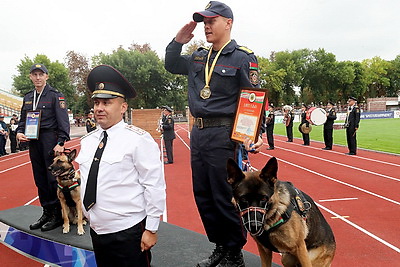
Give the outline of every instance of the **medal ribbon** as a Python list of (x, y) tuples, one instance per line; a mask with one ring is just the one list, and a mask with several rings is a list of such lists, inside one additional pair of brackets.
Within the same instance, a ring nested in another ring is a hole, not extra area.
[(205, 69), (205, 87), (209, 87), (210, 80), (217, 61), (222, 51), (231, 41), (230, 39), (229, 41), (224, 44), (223, 46), (218, 52), (211, 66), (210, 71), (209, 68), (209, 62), (212, 52), (212, 47), (211, 47), (208, 55), (206, 64)]
[(44, 88), (43, 88), (38, 97), (37, 102), (36, 99), (37, 92), (38, 91), (34, 90), (34, 95), (33, 106), (33, 110), (36, 110), (41, 96), (44, 90)]

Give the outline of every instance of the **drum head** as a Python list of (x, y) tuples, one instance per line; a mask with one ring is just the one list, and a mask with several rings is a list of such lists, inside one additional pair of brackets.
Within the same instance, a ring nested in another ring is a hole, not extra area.
[(315, 109), (311, 111), (310, 118), (311, 122), (315, 125), (323, 125), (326, 121), (327, 119), (326, 112), (324, 109), (320, 108), (315, 108)]

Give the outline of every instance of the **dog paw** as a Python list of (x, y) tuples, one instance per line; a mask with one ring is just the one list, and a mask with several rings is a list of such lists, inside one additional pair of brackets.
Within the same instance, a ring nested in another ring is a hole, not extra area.
[(78, 227), (77, 235), (78, 233), (78, 235), (82, 235), (86, 233), (85, 232), (83, 228), (84, 227)]
[(70, 226), (69, 225), (67, 226), (64, 225), (63, 228), (63, 233), (65, 234), (69, 233), (70, 229)]

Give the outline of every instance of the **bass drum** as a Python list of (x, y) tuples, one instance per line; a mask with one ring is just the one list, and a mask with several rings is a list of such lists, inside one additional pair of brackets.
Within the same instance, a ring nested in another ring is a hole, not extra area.
[(326, 122), (327, 118), (325, 109), (313, 107), (309, 109), (307, 113), (307, 119), (312, 122), (313, 125), (322, 125)]

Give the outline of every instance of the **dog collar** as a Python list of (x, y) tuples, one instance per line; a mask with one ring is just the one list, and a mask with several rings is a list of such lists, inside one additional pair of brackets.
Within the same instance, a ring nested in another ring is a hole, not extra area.
[(74, 189), (75, 188), (81, 184), (77, 182), (79, 181), (77, 181), (72, 184), (68, 186), (63, 186), (58, 183), (57, 185), (59, 189), (63, 190), (64, 191), (70, 191)]

